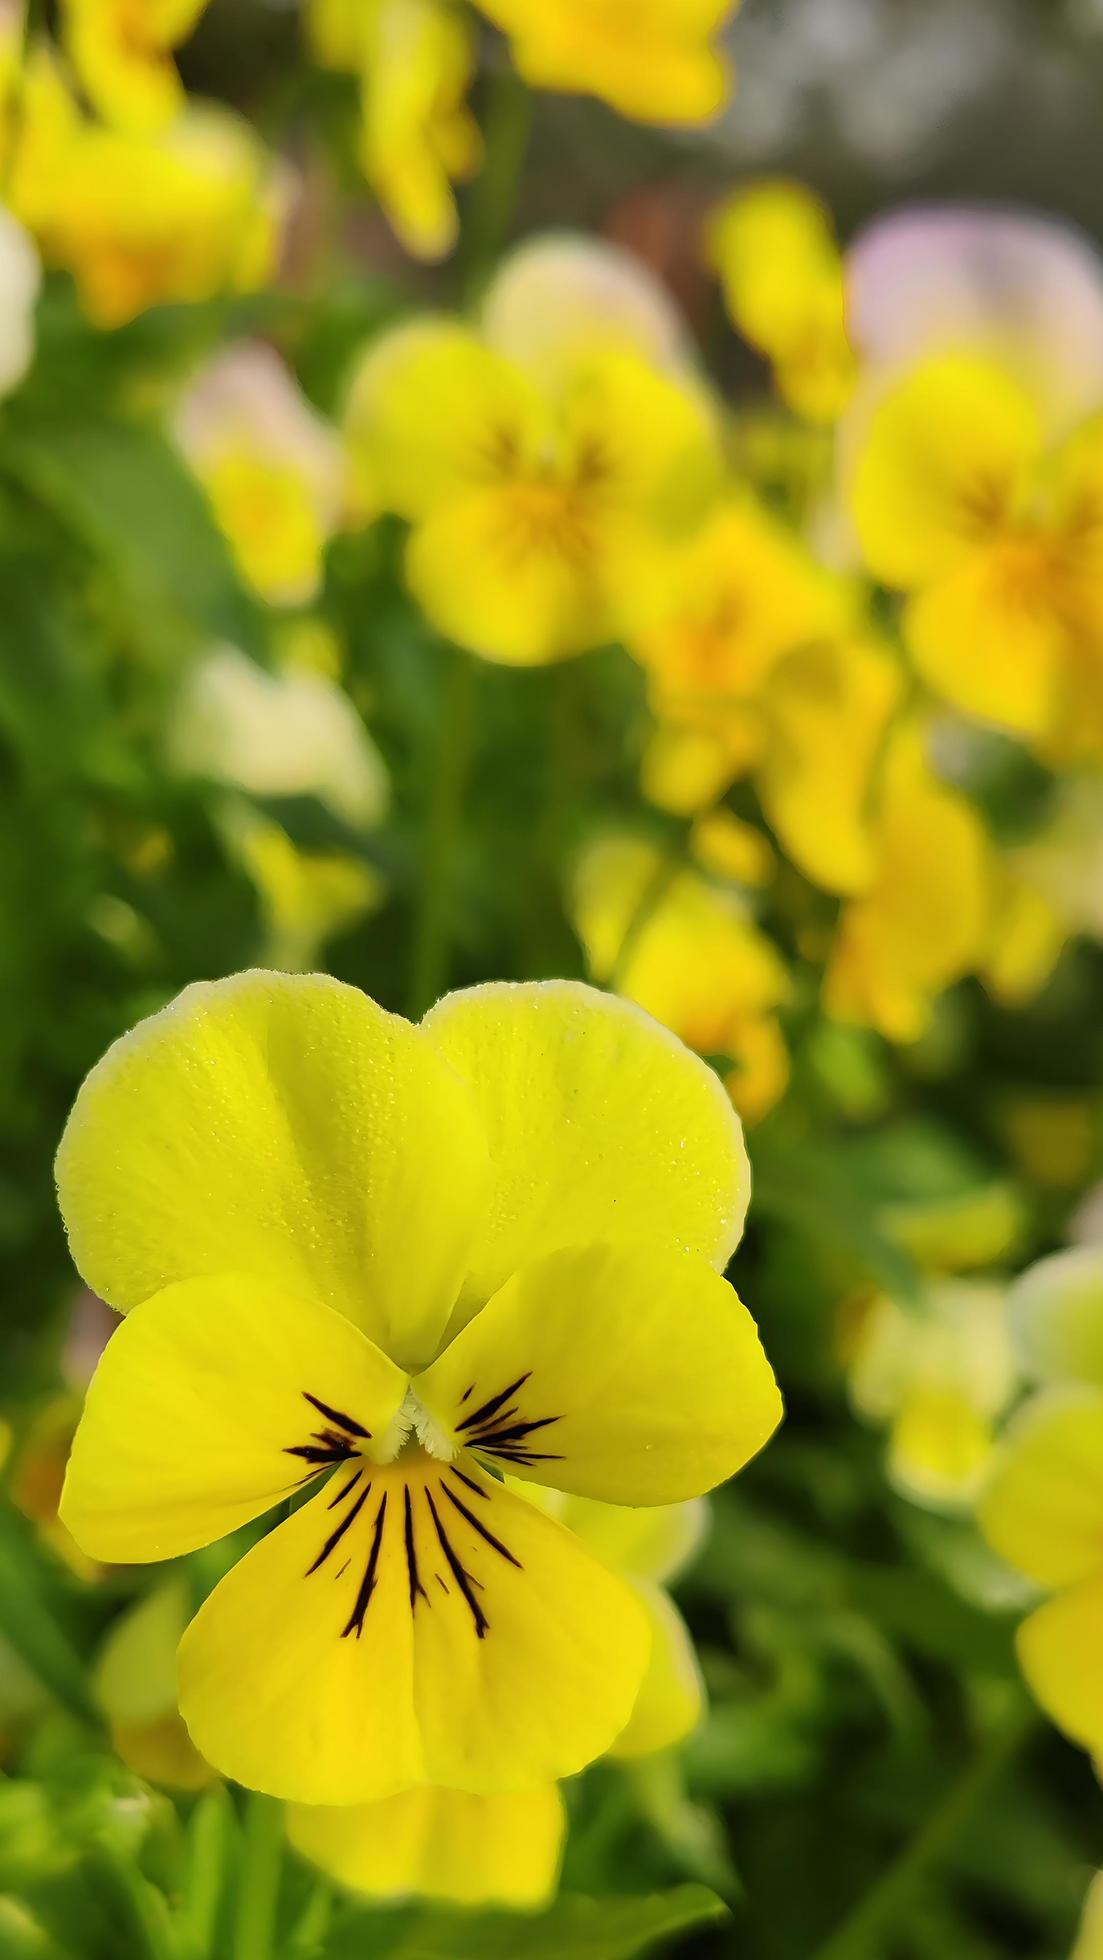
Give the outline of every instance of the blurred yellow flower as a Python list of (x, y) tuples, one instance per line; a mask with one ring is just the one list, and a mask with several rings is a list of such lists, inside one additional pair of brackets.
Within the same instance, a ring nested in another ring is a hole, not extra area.
[(350, 441), (381, 508), (396, 511), (412, 523), (405, 567), (413, 592), (438, 630), (488, 659), (514, 665), (541, 665), (623, 636), (662, 607), (669, 591), (675, 542), (693, 524), (714, 488), (718, 469), (714, 421), (698, 391), (653, 368), (631, 350), (602, 347), (574, 362), (557, 387), (542, 387), (519, 366), (494, 350), (475, 331), (453, 321), (419, 320), (391, 332), (370, 348), (355, 379), (347, 413)]
[(848, 1339), (847, 1370), (850, 1397), (855, 1410), (869, 1422), (890, 1427), (888, 1470), (893, 1483), (914, 1501), (949, 1510), (972, 1505), (980, 1493), (995, 1450), (995, 1423), (1015, 1394), (1019, 1376), (1008, 1326), (1004, 1288), (981, 1281), (929, 1280), (920, 1306), (903, 1305), (882, 1294), (866, 1303)]
[(706, 234), (707, 257), (720, 276), (729, 316), (742, 337), (771, 363), (778, 393), (786, 404), (813, 422), (831, 422), (839, 416), (852, 394), (856, 378), (856, 364), (847, 333), (844, 267), (827, 210), (815, 195), (797, 182), (766, 180), (734, 193), (713, 212)]
[(154, 1586), (114, 1620), (96, 1659), (93, 1682), (96, 1698), (106, 1717), (113, 1747), (127, 1766), (145, 1780), (173, 1789), (198, 1790), (214, 1780), (215, 1772), (194, 1747), (176, 1707), (176, 1651), (191, 1614), (190, 1588), (185, 1577), (172, 1577)]
[(429, 260), (444, 257), (455, 245), (459, 224), (451, 185), (472, 176), (482, 159), (481, 137), (464, 99), (474, 71), (473, 33), (453, 0), (312, 0), (307, 18), (313, 49), (322, 64), (358, 75), (361, 94), (360, 162), (397, 236), (412, 254)]
[(844, 907), (824, 983), (824, 999), (828, 1013), (873, 1027), (894, 1042), (911, 1042), (925, 1032), (933, 1000), (955, 981), (976, 968), (988, 945), (991, 893), (991, 856), (981, 821), (965, 797), (937, 778), (926, 757), (923, 725), (911, 718), (894, 729), (880, 767), (872, 827), (873, 876)]
[(1103, 1873), (1099, 1873), (1091, 1882), (1085, 1900), (1077, 1941), (1069, 1960), (1103, 1960)]
[(1012, 1320), (1026, 1361), (1042, 1388), (1013, 1419), (981, 1506), (980, 1520), (990, 1544), (1012, 1565), (1054, 1596), (1031, 1613), (1019, 1629), (1018, 1652), (1029, 1686), (1052, 1720), (1097, 1757), (1103, 1757), (1103, 1681), (1098, 1660), (1103, 1647), (1103, 1254), (1095, 1247), (1053, 1255), (1026, 1271), (1011, 1297)]
[(278, 246), (283, 204), (282, 180), (246, 125), (225, 109), (190, 107), (159, 136), (149, 140), (83, 123), (62, 133), (42, 159), (41, 171), (26, 158), (18, 170), (19, 206), (40, 239), (46, 260), (72, 271), (84, 310), (97, 327), (119, 327), (150, 306), (165, 302), (198, 302), (222, 292), (254, 290), (269, 277)]
[(314, 596), (322, 579), (325, 545), (337, 522), (342, 498), (344, 470), (337, 436), (305, 400), (286, 366), (272, 348), (260, 343), (243, 343), (221, 350), (193, 382), (178, 407), (175, 426), (178, 441), (200, 479), (244, 577), (272, 606), (302, 606)]
[(257, 891), (264, 936), (261, 956), (267, 965), (290, 971), (303, 971), (315, 964), (320, 949), (333, 937), (350, 928), (380, 905), (387, 887), (376, 868), (347, 851), (306, 849), (295, 843), (282, 826), (237, 800), (220, 810), (217, 819), (229, 851), (241, 865)]
[(41, 285), (41, 267), (37, 251), (29, 234), (13, 215), (0, 204), (0, 398), (17, 386), (32, 364), (35, 340), (35, 313)]
[(1011, 373), (979, 357), (949, 354), (922, 363), (886, 391), (860, 434), (850, 466), (851, 506), (866, 560), (877, 578), (910, 594), (905, 635), (919, 670), (931, 687), (957, 708), (1020, 735), (1046, 752), (1098, 753), (1103, 738), (1103, 420), (1091, 420), (1053, 451), (1046, 451), (1038, 402)]
[(81, 84), (92, 105), (109, 123), (137, 134), (150, 134), (164, 127), (181, 109), (186, 99), (170, 52), (191, 34), (208, 0), (61, 0), (62, 40)]
[(728, 1058), (733, 1065), (725, 1080), (736, 1106), (749, 1123), (764, 1115), (783, 1093), (788, 1077), (788, 1057), (775, 1012), (789, 994), (789, 977), (782, 959), (735, 892), (711, 884), (691, 869), (677, 864), (647, 841), (612, 836), (590, 846), (578, 866), (571, 897), (572, 917), (586, 952), (590, 975), (637, 1003), (703, 1056)]
[(197, 1549), (302, 1492), (306, 1501), (275, 1525), (211, 1592), (180, 1644), (180, 1705), (196, 1748), (228, 1776), (300, 1802), (364, 1802), (426, 1782), (488, 1794), (545, 1785), (603, 1753), (627, 1723), (648, 1662), (649, 1620), (632, 1589), (567, 1529), (497, 1481), (494, 1471), (620, 1505), (665, 1505), (702, 1493), (756, 1453), (781, 1417), (780, 1397), (751, 1319), (720, 1275), (740, 1232), (749, 1185), (741, 1128), (717, 1080), (668, 1033), (628, 1004), (571, 983), (476, 987), (447, 997), (415, 1028), (334, 979), (255, 972), (196, 986), (114, 1046), (81, 1088), (60, 1146), (56, 1175), (72, 1251), (99, 1292), (128, 1315), (106, 1344), (73, 1446), (61, 1509), (82, 1545), (106, 1557), (146, 1563)]
[(715, 41), (738, 7), (738, 0), (554, 0), (476, 0), (484, 13), (509, 36), (514, 63), (522, 77), (535, 88), (594, 94), (622, 114), (639, 121), (675, 125), (698, 124), (712, 120), (730, 99), (732, 68)]

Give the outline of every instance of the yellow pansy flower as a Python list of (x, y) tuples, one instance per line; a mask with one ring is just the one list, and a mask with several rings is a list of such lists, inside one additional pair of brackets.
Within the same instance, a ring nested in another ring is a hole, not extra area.
[[(434, 1787), (415, 1788), (371, 1804), (346, 1807), (290, 1805), (286, 1826), (292, 1845), (339, 1883), (371, 1897), (427, 1896), (463, 1903), (532, 1907), (544, 1905), (555, 1889), (566, 1829), (565, 1805), (557, 1787), (486, 1795)], [(628, 1757), (669, 1746), (689, 1733), (700, 1717), (703, 1690), (689, 1634), (662, 1586), (692, 1557), (706, 1524), (702, 1501), (632, 1510), (508, 1480), (512, 1489), (575, 1532), (598, 1558), (632, 1582), (652, 1622), (652, 1653), (630, 1720), (614, 1744), (612, 1754)]]
[(918, 669), (931, 687), (957, 708), (1017, 734), (1045, 750), (1097, 752), (1103, 741), (1103, 609), (1100, 599), (1103, 552), (1103, 420), (1090, 421), (1054, 451), (1046, 451), (1039, 402), (1009, 371), (973, 354), (946, 354), (922, 363), (888, 390), (872, 412), (851, 461), (849, 498), (866, 562), (877, 577), (909, 594), (904, 631)]
[(1019, 1375), (1009, 1329), (1005, 1289), (984, 1281), (930, 1280), (919, 1308), (900, 1304), (885, 1294), (866, 1303), (848, 1342), (847, 1371), (851, 1403), (866, 1420), (890, 1428), (888, 1467), (892, 1482), (914, 1501), (949, 1510), (973, 1504), (980, 1492), (995, 1451), (995, 1423), (1015, 1394)]
[(786, 404), (813, 422), (831, 422), (839, 416), (853, 392), (857, 367), (847, 332), (845, 271), (829, 216), (821, 201), (803, 185), (785, 180), (766, 180), (736, 192), (714, 211), (707, 230), (706, 254), (720, 276), (729, 316), (740, 334), (771, 363), (778, 392)]
[(510, 37), (512, 57), (521, 76), (535, 88), (594, 94), (625, 116), (648, 123), (687, 125), (712, 121), (729, 99), (733, 82), (730, 64), (715, 42), (736, 11), (739, 0), (559, 0), (551, 7), (542, 0), (478, 0), (481, 10)]
[(723, 502), (683, 549), (673, 606), (632, 639), (631, 649), (650, 675), (652, 700), (659, 718), (709, 733), (729, 750), (736, 764), (758, 750), (757, 707), (767, 677), (788, 651), (827, 636), (845, 616), (846, 600), (839, 583), (817, 565), (796, 537), (750, 497)]
[(139, 134), (153, 133), (170, 122), (183, 106), (184, 94), (171, 52), (191, 34), (208, 0), (62, 0), (61, 20), (64, 45), (83, 88), (94, 107), (109, 123)]
[(775, 1012), (789, 993), (789, 973), (771, 942), (756, 927), (745, 904), (735, 891), (716, 886), (643, 840), (611, 836), (592, 845), (579, 863), (572, 893), (572, 916), (586, 951), (590, 973), (651, 1013), (700, 1054), (731, 1059), (728, 1087), (741, 1114), (750, 1122), (763, 1115), (785, 1090), (789, 1060)]
[(278, 243), (283, 203), (283, 182), (257, 145), (249, 127), (225, 109), (191, 106), (159, 136), (151, 141), (101, 127), (81, 126), (60, 142), (45, 175), (25, 167), (22, 197), (47, 261), (71, 270), (85, 311), (96, 326), (118, 328), (148, 307), (165, 302), (199, 302), (222, 292), (251, 291), (263, 284), (271, 271)]
[(1098, 1662), (1103, 1638), (1103, 1257), (1097, 1248), (1080, 1248), (1041, 1260), (1018, 1281), (1011, 1298), (1012, 1318), (1024, 1357), (1042, 1388), (1013, 1419), (979, 1511), (986, 1537), (1001, 1556), (1040, 1587), (1055, 1594), (1026, 1618), (1018, 1633), (1018, 1656), (1033, 1693), (1054, 1722), (1098, 1757), (1103, 1754), (1103, 1689)]
[(601, 347), (574, 362), (556, 387), (546, 387), (459, 322), (419, 319), (388, 334), (370, 349), (353, 385), (348, 412), (349, 438), (382, 507), (411, 521), (405, 569), (415, 595), (439, 631), (490, 660), (521, 666), (544, 664), (621, 637), (661, 607), (669, 590), (674, 542), (694, 524), (715, 483), (717, 467), (714, 420), (698, 391), (652, 368), (632, 350)]
[(620, 1504), (667, 1504), (702, 1492), (759, 1449), (780, 1417), (780, 1399), (751, 1320), (719, 1275), (740, 1233), (748, 1175), (739, 1125), (719, 1082), (667, 1032), (630, 1005), (570, 983), (478, 987), (446, 997), (416, 1028), (331, 978), (258, 972), (195, 987), (114, 1046), (82, 1087), (58, 1152), (58, 1189), (74, 1258), (92, 1286), (128, 1317), (111, 1337), (88, 1394), (67, 1477), (61, 1512), (82, 1545), (114, 1560), (159, 1560), (197, 1548), (293, 1497), (301, 1501), (216, 1587), (180, 1643), (180, 1707), (200, 1754), (238, 1781), (301, 1801), (343, 1805), (429, 1782), (486, 1794), (547, 1784), (601, 1754), (627, 1722), (648, 1660), (649, 1626), (634, 1594), (570, 1532), (497, 1482), (495, 1471)]
[(244, 343), (223, 349), (193, 381), (176, 414), (176, 437), (204, 486), (215, 515), (230, 544), (242, 575), (272, 606), (303, 605), (314, 596), (321, 582), (326, 542), (337, 524), (343, 489), (343, 465), (336, 435), (304, 399), (287, 367), (274, 350), (260, 343)]
[(936, 777), (926, 756), (925, 732), (920, 722), (909, 718), (894, 729), (881, 765), (872, 831), (873, 876), (844, 907), (824, 983), (824, 998), (828, 1013), (875, 1028), (892, 1041), (911, 1042), (925, 1032), (933, 1000), (955, 981), (976, 968), (988, 944), (991, 886), (990, 852), (980, 820), (966, 798)]
[(291, 971), (304, 971), (314, 964), (321, 948), (332, 938), (348, 930), (381, 905), (386, 893), (385, 881), (372, 865), (346, 851), (302, 848), (278, 822), (264, 816), (241, 800), (230, 800), (216, 818), (230, 856), (238, 862), (256, 889), (263, 932), (262, 955), (267, 965)]
[(481, 137), (464, 99), (475, 69), (472, 28), (451, 0), (313, 0), (307, 16), (313, 50), (322, 64), (358, 75), (362, 113), (359, 151), (362, 167), (398, 237), (412, 254), (429, 260), (444, 257), (456, 243), (458, 220), (452, 184), (472, 176), (482, 159)]

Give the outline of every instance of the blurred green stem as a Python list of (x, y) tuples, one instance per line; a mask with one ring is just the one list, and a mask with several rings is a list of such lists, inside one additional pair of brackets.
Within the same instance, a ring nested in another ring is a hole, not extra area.
[(232, 1953), (233, 1960), (270, 1960), (274, 1950), (274, 1937), (284, 1838), (283, 1806), (275, 1799), (254, 1792), (247, 1796), (234, 1925)]
[(1009, 1708), (984, 1745), (901, 1854), (833, 1936), (816, 1953), (813, 1960), (878, 1960), (886, 1951), (885, 1936), (910, 1907), (921, 1880), (949, 1853), (966, 1824), (1023, 1746), (1038, 1721), (1036, 1712), (1019, 1689), (1013, 1689)]
[(469, 194), (465, 227), (464, 280), (465, 297), (470, 301), (476, 298), (507, 243), (516, 207), (532, 118), (532, 96), (527, 86), (507, 63), (492, 76), (484, 119), (485, 160)]
[(473, 749), (477, 676), (474, 659), (459, 649), (448, 649), (446, 681), (442, 692), (436, 764), (428, 806), (412, 951), (409, 1008), (411, 1018), (419, 1018), (443, 992), (448, 980), (449, 881), (456, 838), (460, 826)]

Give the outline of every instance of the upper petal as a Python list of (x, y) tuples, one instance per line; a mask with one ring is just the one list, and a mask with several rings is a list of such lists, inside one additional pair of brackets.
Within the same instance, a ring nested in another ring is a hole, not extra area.
[(321, 1304), (242, 1276), (178, 1282), (141, 1304), (115, 1329), (99, 1362), (74, 1439), (60, 1507), (64, 1522), (82, 1547), (103, 1561), (155, 1561), (195, 1550), (257, 1516), (320, 1470), (380, 1444), (405, 1395), (407, 1377), (342, 1316)]
[(471, 1457), (448, 1466), (412, 1449), (369, 1476), (336, 1507), (325, 1491), (266, 1536), (215, 1589), (184, 1636), (180, 1651), (180, 1707), (198, 1749), (228, 1776), (276, 1795), (314, 1804), (355, 1804), (424, 1782), (487, 1793), (535, 1787), (576, 1771), (607, 1748), (628, 1719), (648, 1657), (648, 1620), (628, 1585), (594, 1559), (566, 1529), (485, 1475)]
[(601, 1240), (622, 1244), (657, 1243), (691, 1252), (722, 1268), (739, 1238), (749, 1196), (750, 1174), (740, 1124), (718, 1079), (672, 1035), (632, 1004), (571, 981), (482, 985), (445, 996), (422, 1023), (437, 1048), (470, 1086), (479, 1109), (491, 1154), (490, 1202), (471, 1258), (455, 1325), (482, 1304), (521, 1264), (555, 1248)]
[(336, 1881), (354, 1891), (385, 1899), (417, 1895), (466, 1904), (542, 1905), (554, 1889), (566, 1828), (565, 1808), (558, 1787), (486, 1795), (423, 1785), (363, 1806), (292, 1805), (287, 1812), (288, 1837), (295, 1848)]
[(174, 1280), (235, 1271), (329, 1303), (401, 1360), (431, 1354), (456, 1295), (484, 1193), (485, 1145), (471, 1098), (425, 1034), (331, 977), (254, 972), (192, 987), (113, 1046), (82, 1085), (56, 1160), (59, 1195), (74, 1259), (91, 1288), (124, 1312)]
[(412, 1385), (418, 1400), (445, 1436), (519, 1475), (556, 1488), (621, 1504), (663, 1504), (700, 1494), (734, 1473), (765, 1443), (783, 1413), (780, 1395), (751, 1318), (729, 1285), (698, 1258), (661, 1249), (594, 1245), (557, 1251), (521, 1269)]

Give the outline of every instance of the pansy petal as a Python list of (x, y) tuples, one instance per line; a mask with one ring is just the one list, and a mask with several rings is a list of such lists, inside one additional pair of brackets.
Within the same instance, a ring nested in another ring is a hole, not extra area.
[(180, 1651), (180, 1706), (195, 1744), (226, 1776), (295, 1801), (326, 1804), (362, 1803), (423, 1782), (489, 1793), (541, 1785), (578, 1770), (608, 1747), (628, 1719), (648, 1659), (648, 1618), (627, 1584), (601, 1566), (568, 1531), (482, 1472), (472, 1456), (451, 1465), (409, 1450), (336, 1504), (324, 1491), (262, 1540), (215, 1589), (184, 1636)]
[(1103, 1672), (1098, 1661), (1103, 1648), (1103, 1573), (1099, 1573), (1046, 1602), (1023, 1622), (1016, 1637), (1019, 1660), (1032, 1692), (1051, 1719), (1072, 1738), (1097, 1756), (1103, 1753)]
[(312, 1475), (381, 1444), (406, 1392), (407, 1377), (340, 1314), (318, 1303), (243, 1276), (181, 1281), (141, 1304), (116, 1328), (100, 1360), (74, 1440), (59, 1511), (81, 1548), (102, 1561), (147, 1561), (174, 1557), (211, 1542), (265, 1511)]
[(949, 355), (923, 362), (888, 391), (873, 410), (856, 446), (851, 486), (852, 511), (868, 566), (884, 583), (908, 589), (943, 575), (958, 564), (963, 554), (990, 538), (1013, 512), (1023, 492), (1025, 473), (1037, 458), (1041, 440), (1037, 408), (1012, 376), (981, 358)]
[(1103, 1390), (1071, 1387), (1051, 1391), (1028, 1405), (1012, 1424), (981, 1504), (980, 1519), (988, 1541), (1010, 1563), (1045, 1587), (1066, 1586), (1103, 1568)]
[(699, 1258), (666, 1250), (593, 1244), (554, 1252), (521, 1268), (413, 1385), (413, 1392), (442, 1437), (534, 1482), (620, 1504), (663, 1504), (700, 1494), (733, 1474), (766, 1442), (783, 1413), (780, 1395), (751, 1318), (729, 1285)]
[(706, 1499), (698, 1498), (673, 1504), (638, 1507), (607, 1504), (598, 1500), (564, 1494), (552, 1514), (579, 1536), (603, 1562), (627, 1575), (665, 1584), (692, 1562), (709, 1529), (709, 1507)]
[(635, 1006), (572, 981), (515, 984), (491, 983), (448, 995), (425, 1017), (424, 1030), (473, 1091), (491, 1152), (491, 1192), (484, 1226), (473, 1252), (454, 1327), (485, 1301), (523, 1263), (555, 1248), (603, 1239), (626, 1245), (659, 1240), (723, 1267), (739, 1239), (749, 1195), (750, 1175), (740, 1125), (720, 1082), (677, 1039)]
[(176, 1001), (116, 1043), (83, 1083), (56, 1160), (59, 1195), (75, 1262), (91, 1288), (124, 1312), (175, 1280), (238, 1271), (337, 1308), (401, 1360), (418, 1361), (433, 1351), (456, 1294), (482, 1200), (485, 1148), (472, 1099), (424, 1034), (357, 991), (326, 976), (252, 972), (187, 988)]
[(693, 1641), (682, 1617), (670, 1597), (657, 1586), (638, 1584), (636, 1588), (651, 1617), (652, 1643), (649, 1664), (628, 1724), (616, 1740), (609, 1754), (622, 1758), (635, 1758), (673, 1747), (691, 1733), (699, 1722), (704, 1705), (704, 1687)]
[(298, 1851), (338, 1883), (355, 1892), (378, 1898), (429, 1897), (468, 1905), (491, 1904), (530, 1908), (543, 1904), (554, 1890), (566, 1827), (565, 1807), (557, 1786), (488, 1796), (424, 1785), (366, 1805), (341, 1806), (293, 1805), (287, 1810), (287, 1836)]
[(1046, 734), (1056, 716), (1065, 640), (1061, 618), (1044, 583), (1034, 588), (1035, 573), (1029, 559), (1030, 548), (1013, 540), (971, 553), (953, 572), (913, 598), (904, 616), (905, 637), (921, 675), (932, 689), (961, 711), (1028, 738)]
[(1007, 1308), (1013, 1335), (1028, 1369), (1042, 1381), (1088, 1383), (1103, 1389), (1103, 1249), (1092, 1244), (1068, 1249), (1036, 1262), (1012, 1285)]

